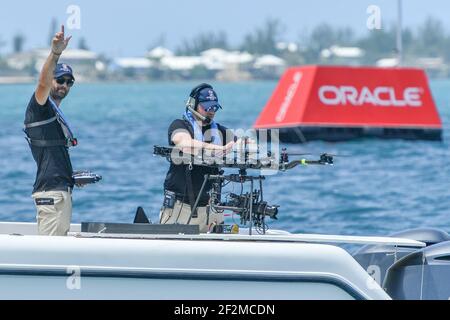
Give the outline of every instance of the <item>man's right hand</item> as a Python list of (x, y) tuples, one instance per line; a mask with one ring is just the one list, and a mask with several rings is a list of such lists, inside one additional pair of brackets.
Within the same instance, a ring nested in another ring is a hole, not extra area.
[(212, 151), (214, 156), (217, 157), (223, 157), (232, 151), (234, 146), (235, 142), (230, 142), (224, 146), (222, 146), (211, 144), (206, 144), (209, 146), (207, 147), (202, 148), (207, 151)]
[(37, 87), (35, 93), (35, 98), (39, 105), (43, 106), (45, 105), (51, 90), (54, 73), (55, 68), (60, 55), (66, 49), (71, 37), (65, 38), (64, 29), (63, 24), (61, 27), (61, 31), (56, 34), (52, 41), (51, 52), (48, 57), (42, 68)]
[(52, 48), (52, 53), (56, 55), (61, 55), (63, 51), (67, 48), (69, 42), (72, 37), (72, 36), (65, 38), (65, 36), (64, 25), (61, 26), (61, 31), (55, 34), (55, 36), (52, 40), (52, 45), (51, 50)]
[(235, 144), (235, 143), (236, 142), (232, 141), (230, 142), (223, 147), (223, 150), (224, 154), (227, 154), (231, 152), (232, 151)]

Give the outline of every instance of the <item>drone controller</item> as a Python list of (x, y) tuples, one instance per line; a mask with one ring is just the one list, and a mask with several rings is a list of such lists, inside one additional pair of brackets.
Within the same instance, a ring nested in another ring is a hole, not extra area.
[(93, 184), (98, 182), (102, 180), (102, 176), (96, 174), (89, 171), (78, 171), (74, 173), (72, 177), (75, 185), (82, 185)]

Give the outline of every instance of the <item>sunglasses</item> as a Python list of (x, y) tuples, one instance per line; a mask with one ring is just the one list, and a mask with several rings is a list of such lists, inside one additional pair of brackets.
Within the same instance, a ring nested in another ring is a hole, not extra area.
[(202, 105), (202, 108), (206, 111), (204, 112), (209, 112), (213, 110), (215, 112), (216, 112), (220, 109), (222, 109), (217, 105), (216, 105), (208, 107), (207, 108)]
[(68, 87), (72, 87), (75, 81), (71, 78), (58, 78), (54, 80), (56, 80), (56, 82), (60, 85), (64, 85), (62, 84), (66, 83)]

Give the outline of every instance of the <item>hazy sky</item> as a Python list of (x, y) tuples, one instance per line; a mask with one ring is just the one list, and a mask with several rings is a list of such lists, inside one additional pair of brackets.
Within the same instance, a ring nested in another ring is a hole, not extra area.
[[(26, 48), (45, 46), (50, 28), (50, 21), (54, 17), (61, 23), (66, 23), (69, 16), (66, 12), (69, 5), (78, 5), (81, 11), (81, 28), (66, 31), (74, 37), (72, 46), (76, 47), (81, 36), (85, 37), (88, 45), (92, 50), (115, 56), (142, 56), (150, 46), (163, 36), (167, 47), (174, 49), (185, 39), (190, 39), (201, 32), (212, 31), (226, 31), (233, 46), (239, 44), (245, 34), (262, 25), (267, 18), (280, 18), (286, 29), (284, 40), (297, 41), (301, 33), (312, 28), (323, 21), (336, 26), (351, 26), (359, 35), (368, 32), (366, 25), (368, 15), (366, 11), (369, 5), (377, 5), (381, 8), (382, 27), (386, 27), (395, 20), (397, 12), (397, 0), (391, 0), (214, 0), (125, 0), (104, 1), (98, 0), (41, 0), (37, 1), (23, 0), (1, 0), (0, 9), (0, 38), (7, 43), (1, 50), (2, 53), (11, 52), (11, 40), (14, 34), (21, 32), (26, 38)], [(439, 18), (450, 31), (450, 0), (403, 0), (405, 26), (414, 27), (420, 24), (429, 16)]]

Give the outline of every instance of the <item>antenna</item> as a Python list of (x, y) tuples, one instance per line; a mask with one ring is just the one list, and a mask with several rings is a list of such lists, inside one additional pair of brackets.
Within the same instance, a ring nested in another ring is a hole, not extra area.
[(397, 50), (398, 66), (402, 66), (403, 64), (403, 55), (402, 36), (402, 0), (397, 0), (398, 7), (397, 26), (397, 40), (396, 38), (397, 44)]

